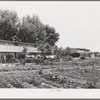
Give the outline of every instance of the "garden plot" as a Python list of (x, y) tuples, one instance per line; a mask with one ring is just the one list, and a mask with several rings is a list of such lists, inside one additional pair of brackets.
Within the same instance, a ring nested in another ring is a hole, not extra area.
[(61, 61), (55, 64), (51, 65), (43, 65), (27, 64), (23, 65), (19, 64), (0, 64), (0, 88), (35, 88), (70, 88), (88, 88), (89, 86), (88, 82), (94, 83), (95, 81), (95, 88), (99, 88), (100, 82), (100, 63), (100, 59), (88, 59), (86, 60), (78, 60), (67, 62), (69, 61)]

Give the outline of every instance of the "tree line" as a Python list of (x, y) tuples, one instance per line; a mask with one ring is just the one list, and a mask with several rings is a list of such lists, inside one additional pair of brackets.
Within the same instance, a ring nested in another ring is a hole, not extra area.
[(48, 25), (43, 24), (40, 20), (38, 16), (38, 15), (33, 14), (33, 16), (27, 15), (22, 18), (19, 18), (16, 11), (4, 10), (0, 10), (0, 39), (3, 40), (8, 40), (12, 41), (23, 42), (37, 44), (39, 50), (40, 50), (44, 53), (50, 54), (52, 52), (52, 48), (54, 47), (56, 43), (59, 39), (59, 34), (60, 33), (56, 32), (55, 28)]
[(32, 15), (34, 16), (27, 15), (21, 18), (19, 18), (16, 11), (4, 10), (0, 10), (0, 38), (1, 40), (5, 40), (21, 42), (32, 43), (37, 45), (38, 49), (42, 51), (43, 56), (45, 56), (45, 54), (51, 54), (55, 55), (57, 59), (63, 58), (67, 56), (71, 56), (72, 52), (71, 54), (71, 49), (68, 47), (65, 48), (65, 49), (61, 47), (58, 47), (56, 44), (59, 39), (59, 34), (54, 27), (52, 27), (48, 25), (43, 24), (39, 18), (39, 16), (34, 14)]
[[(56, 44), (53, 49), (53, 53), (56, 57), (56, 59), (61, 60), (59, 59), (68, 60), (72, 60), (72, 57), (74, 57), (73, 53), (70, 47), (65, 47), (67, 48), (58, 47)], [(80, 55), (75, 55), (78, 56)]]

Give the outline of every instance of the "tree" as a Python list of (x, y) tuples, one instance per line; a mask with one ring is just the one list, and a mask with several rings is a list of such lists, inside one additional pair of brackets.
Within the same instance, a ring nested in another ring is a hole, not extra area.
[(62, 54), (63, 56), (67, 56), (71, 55), (71, 48), (67, 47), (64, 49), (63, 48)]
[(55, 45), (59, 38), (59, 33), (56, 32), (55, 28), (52, 27), (48, 25), (45, 25), (42, 23), (37, 15), (33, 15), (32, 17), (28, 15), (22, 18), (24, 19), (20, 20), (19, 19), (16, 12), (14, 11), (4, 10), (0, 10), (0, 39), (13, 41), (24, 42), (37, 44), (39, 49), (44, 53), (42, 54), (46, 53), (47, 54), (51, 54), (52, 49), (54, 45)]
[(45, 25), (42, 23), (37, 15), (33, 15), (32, 17), (28, 16), (24, 17), (22, 21), (22, 23), (20, 29), (19, 35), (18, 38), (19, 36), (19, 41), (24, 42), (33, 43), (38, 45), (38, 49), (42, 51), (42, 54), (51, 54), (52, 49), (51, 51), (51, 49), (55, 44), (58, 40), (59, 39), (59, 35), (55, 30), (55, 28), (48, 26), (50, 25)]
[(55, 28), (51, 27), (47, 25), (46, 24), (44, 30), (45, 30), (47, 34), (46, 35), (46, 41), (44, 41), (48, 43), (52, 46), (54, 46), (57, 41), (58, 41), (59, 37), (59, 33), (56, 32)]
[(35, 15), (33, 16), (32, 17), (27, 15), (26, 17), (23, 17), (20, 29), (19, 35), (18, 38), (19, 36), (19, 41), (24, 42), (33, 43), (38, 44), (39, 42), (40, 41), (44, 39), (42, 37), (44, 34), (43, 28), (44, 26), (39, 19), (39, 17)]
[(63, 48), (62, 47), (58, 47), (56, 44), (53, 49), (53, 53), (56, 57), (57, 60), (58, 58), (58, 60), (62, 58), (62, 54)]
[(25, 47), (23, 47), (23, 51), (20, 53), (19, 58), (20, 59), (25, 59), (27, 54), (27, 48)]
[(45, 59), (46, 59), (45, 55), (49, 55), (52, 54), (52, 46), (51, 46), (47, 43), (43, 44), (40, 44), (38, 47), (38, 48), (41, 52), (42, 54), (42, 58)]
[(15, 11), (4, 10), (0, 10), (0, 39), (7, 40), (15, 41), (19, 38), (17, 36), (18, 34), (19, 22), (17, 14)]
[(25, 54), (25, 58), (27, 53), (27, 48), (25, 47), (23, 47), (23, 51), (21, 52), (24, 56)]

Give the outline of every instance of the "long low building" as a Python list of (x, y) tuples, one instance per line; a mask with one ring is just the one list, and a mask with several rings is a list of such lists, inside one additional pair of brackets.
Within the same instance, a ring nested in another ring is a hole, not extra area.
[(90, 50), (89, 49), (81, 48), (70, 48), (71, 52), (73, 57), (85, 56), (89, 57), (90, 55)]
[(24, 48), (27, 48), (27, 52), (32, 53), (39, 53), (41, 52), (37, 50), (39, 49), (37, 49), (35, 44), (29, 43), (17, 42), (13, 41), (1, 40), (0, 41), (0, 53), (6, 53), (13, 52), (14, 53), (18, 52), (22, 52)]
[(7, 58), (9, 62), (9, 60), (10, 58), (8, 58), (10, 54), (10, 57), (11, 57), (12, 54), (14, 58), (15, 56), (16, 59), (19, 58), (20, 53), (24, 51), (26, 49), (28, 54), (34, 54), (36, 57), (36, 55), (42, 53), (37, 49), (37, 45), (36, 45), (32, 43), (26, 43), (13, 41), (1, 40), (0, 41), (0, 62), (7, 62)]

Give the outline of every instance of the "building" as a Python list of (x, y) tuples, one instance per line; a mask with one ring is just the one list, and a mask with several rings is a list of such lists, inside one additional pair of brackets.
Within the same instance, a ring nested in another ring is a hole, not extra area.
[(1, 40), (0, 41), (0, 53), (5, 52), (5, 53), (12, 52), (22, 52), (24, 47), (28, 48), (27, 49), (27, 52), (34, 53), (38, 53), (41, 51), (38, 51), (35, 44), (29, 43), (17, 42), (13, 41)]
[(25, 48), (26, 48), (28, 53), (34, 54), (38, 54), (42, 52), (38, 51), (37, 47), (38, 46), (32, 43), (26, 43), (20, 42), (10, 41), (4, 40), (0, 40), (0, 58), (1, 60), (3, 56), (3, 59), (6, 55), (10, 54), (14, 54), (16, 58), (17, 57), (19, 52), (20, 54), (24, 49)]
[(71, 48), (72, 56), (74, 57), (78, 57), (82, 56), (89, 57), (90, 55), (90, 50), (89, 49), (81, 48)]
[(100, 52), (90, 52), (90, 54), (92, 58), (99, 57), (100, 57)]

